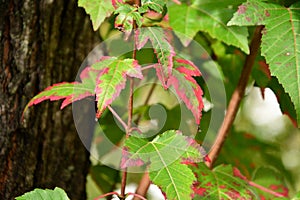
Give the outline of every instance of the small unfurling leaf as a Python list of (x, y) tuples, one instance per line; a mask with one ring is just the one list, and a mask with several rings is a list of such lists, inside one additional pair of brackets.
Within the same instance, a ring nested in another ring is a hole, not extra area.
[(137, 7), (126, 4), (122, 4), (116, 9), (114, 13), (117, 14), (118, 14), (115, 20), (115, 27), (127, 33), (127, 34), (131, 32), (134, 27), (134, 22), (139, 28), (142, 24), (142, 17), (138, 11), (138, 9)]

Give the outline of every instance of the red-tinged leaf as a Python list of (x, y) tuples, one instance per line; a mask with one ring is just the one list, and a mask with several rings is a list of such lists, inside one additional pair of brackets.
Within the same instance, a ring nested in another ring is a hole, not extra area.
[(251, 191), (249, 185), (248, 187), (247, 182), (239, 177), (236, 177), (233, 168), (229, 165), (222, 165), (218, 166), (212, 170), (208, 169), (204, 163), (198, 163), (198, 167), (190, 166), (196, 175), (197, 181), (193, 185), (193, 189), (195, 197), (194, 199), (222, 199), (239, 200), (254, 199), (254, 195)]
[(99, 62), (92, 65), (92, 68), (96, 70), (101, 70), (96, 79), (96, 86), (95, 90), (96, 94), (97, 106), (98, 109), (96, 117), (99, 118), (108, 105), (110, 105), (119, 95), (122, 89), (124, 89), (126, 81), (126, 76), (133, 77), (141, 79), (143, 78), (140, 65), (138, 65), (137, 61), (133, 59), (128, 59), (120, 60), (115, 57), (103, 57)]
[(122, 4), (126, 1), (122, 0), (111, 0), (113, 6), (116, 10), (118, 4)]
[(122, 152), (122, 156), (120, 165), (121, 169), (124, 169), (131, 166), (141, 166), (145, 164), (145, 162), (140, 158), (131, 159), (131, 154), (129, 152), (127, 147), (125, 147), (127, 146), (123, 147)]
[(173, 86), (177, 94), (182, 100), (186, 105), (187, 107), (193, 114), (197, 124), (199, 124), (200, 123), (201, 115), (202, 110), (204, 106), (202, 98), (203, 93), (202, 90), (193, 77), (194, 76), (201, 76), (201, 73), (197, 67), (190, 61), (182, 59), (175, 59), (175, 68), (168, 82), (168, 86)]
[(35, 105), (43, 101), (48, 100), (52, 101), (64, 99), (62, 103), (61, 108), (62, 109), (71, 103), (75, 101), (77, 101), (89, 96), (93, 96), (95, 93), (94, 94), (95, 84), (95, 78), (96, 76), (99, 72), (99, 70), (92, 70), (91, 68), (87, 67), (81, 72), (80, 77), (82, 81), (83, 82), (72, 82), (70, 83), (66, 82), (58, 83), (48, 87), (30, 100), (29, 102), (26, 106), (24, 110), (24, 112), (26, 111), (28, 107)]
[(37, 104), (45, 100), (50, 100), (52, 101), (64, 99), (63, 104), (62, 102), (61, 109), (62, 109), (69, 104), (73, 102), (84, 98), (88, 96), (92, 96), (93, 94), (90, 89), (87, 88), (83, 85), (77, 82), (70, 83), (64, 82), (56, 84), (55, 84), (46, 88), (45, 90), (40, 93), (31, 100), (26, 107), (32, 106)]
[(155, 28), (147, 27), (149, 28), (145, 28), (137, 30), (135, 35), (136, 39), (136, 46), (138, 50), (139, 50), (146, 44), (149, 39), (151, 43), (158, 60), (158, 65), (154, 68), (156, 68), (157, 75), (163, 86), (166, 90), (168, 88), (167, 83), (168, 80), (172, 73), (173, 63), (173, 57), (176, 55), (172, 46), (169, 42), (166, 35), (163, 30), (164, 29)]

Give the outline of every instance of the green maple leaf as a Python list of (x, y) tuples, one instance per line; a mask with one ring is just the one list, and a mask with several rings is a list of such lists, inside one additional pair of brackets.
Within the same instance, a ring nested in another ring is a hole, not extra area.
[(56, 187), (54, 190), (46, 189), (45, 190), (41, 189), (34, 189), (33, 191), (25, 193), (24, 195), (17, 197), (16, 196), (16, 200), (54, 200), (52, 199), (59, 200), (69, 200), (69, 199), (66, 193), (60, 188)]
[(193, 140), (183, 135), (179, 132), (174, 130), (169, 130), (158, 136), (151, 141), (150, 142), (145, 139), (134, 136), (129, 137), (124, 144), (129, 149), (129, 154), (126, 159), (122, 163), (122, 167), (126, 167), (150, 162), (149, 167), (149, 175), (152, 182), (160, 187), (166, 194), (168, 199), (180, 199), (182, 200), (189, 199), (192, 192), (191, 185), (196, 180), (194, 175), (187, 165), (181, 163), (184, 162), (198, 162), (202, 160), (203, 156), (200, 151), (200, 146)]
[(270, 67), (271, 74), (277, 77), (279, 81), (285, 89), (285, 91), (289, 94), (296, 109), (298, 126), (300, 125), (300, 36), (300, 2), (296, 3), (288, 8), (275, 4), (268, 3), (255, 0), (251, 0), (241, 5), (228, 25), (248, 26), (253, 25), (265, 25), (265, 29), (263, 31), (261, 50), (262, 54), (265, 58)]
[(184, 45), (187, 46), (198, 31), (208, 32), (212, 37), (220, 40), (224, 42), (229, 45), (233, 45), (239, 48), (243, 51), (248, 54), (249, 52), (248, 41), (247, 39), (248, 35), (247, 28), (235, 26), (236, 27), (230, 27), (226, 25), (233, 15), (236, 7), (244, 1), (228, 0), (227, 1), (219, 0), (211, 1), (213, 0), (195, 0), (191, 1), (191, 5), (185, 4), (184, 3), (180, 5), (176, 4), (170, 5), (168, 9), (169, 13), (170, 24), (173, 29), (179, 33), (178, 36), (181, 40)]
[(113, 7), (112, 2), (111, 0), (78, 0), (78, 5), (79, 7), (83, 7), (85, 10), (89, 15), (93, 25), (93, 29), (96, 30), (100, 27), (101, 23), (105, 20), (105, 18), (110, 16), (113, 12), (115, 8)]

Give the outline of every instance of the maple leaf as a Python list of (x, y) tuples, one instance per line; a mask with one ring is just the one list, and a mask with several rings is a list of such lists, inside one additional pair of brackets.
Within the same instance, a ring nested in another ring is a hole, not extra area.
[(16, 200), (28, 200), (32, 199), (47, 200), (59, 199), (60, 200), (70, 200), (67, 195), (65, 191), (62, 189), (58, 187), (55, 187), (54, 190), (46, 189), (38, 189), (38, 188), (33, 190), (33, 191), (28, 192), (21, 196), (17, 197), (16, 196)]
[(229, 165), (220, 165), (211, 170), (203, 163), (199, 163), (198, 166), (199, 167), (191, 166), (190, 167), (196, 175), (197, 181), (193, 185), (193, 189), (195, 197), (194, 199), (228, 199), (232, 200), (241, 199), (253, 199), (254, 195), (251, 191), (249, 186), (248, 186), (246, 181), (241, 177), (236, 176), (234, 169)]
[(60, 109), (62, 109), (71, 103), (75, 101), (77, 101), (89, 96), (94, 96), (95, 82), (92, 80), (95, 80), (96, 74), (100, 72), (96, 70), (92, 70), (89, 66), (81, 72), (80, 77), (82, 81), (83, 82), (77, 82), (77, 81), (69, 83), (70, 82), (65, 82), (54, 84), (53, 85), (48, 87), (30, 100), (28, 104), (26, 106), (23, 113), (28, 109), (28, 107), (41, 103), (43, 101), (48, 100), (52, 101), (64, 99), (64, 100), (61, 105)]
[(181, 134), (181, 132), (173, 130), (169, 130), (156, 137), (150, 142), (147, 140), (134, 135), (130, 136), (125, 142), (125, 145), (128, 150), (126, 161), (122, 166), (131, 166), (136, 164), (149, 163), (149, 176), (152, 182), (160, 187), (166, 195), (168, 199), (189, 199), (192, 192), (191, 185), (196, 180), (194, 175), (187, 165), (182, 163), (193, 163), (202, 161), (203, 157), (201, 147), (192, 139)]
[(248, 32), (246, 27), (237, 27), (239, 26), (231, 27), (227, 26), (226, 24), (231, 18), (236, 9), (234, 9), (244, 1), (242, 0), (213, 0), (192, 0), (190, 1), (184, 1), (180, 4), (169, 4), (168, 7), (169, 19), (170, 25), (180, 39), (184, 46), (188, 46), (192, 39), (196, 35), (198, 31), (207, 32), (212, 37), (222, 41), (229, 45), (233, 45), (239, 48), (244, 52), (248, 54), (249, 50), (247, 36), (248, 38)]
[(228, 24), (229, 26), (234, 25), (243, 26), (264, 25), (265, 27), (262, 32), (261, 55), (263, 55), (270, 67), (271, 76), (276, 76), (278, 80), (282, 85), (287, 93), (289, 94), (296, 110), (298, 127), (300, 127), (300, 48), (300, 41), (299, 37), (300, 31), (300, 25), (299, 21), (300, 17), (299, 12), (300, 6), (300, 2), (295, 3), (288, 8), (280, 5), (256, 0), (249, 0), (238, 7), (240, 8), (238, 10)]
[(55, 84), (47, 88), (34, 97), (25, 107), (24, 112), (26, 111), (29, 106), (35, 105), (45, 100), (50, 100), (52, 101), (64, 99), (61, 106), (61, 109), (73, 102), (77, 101), (89, 96), (93, 96), (96, 94), (97, 107), (98, 109), (96, 117), (99, 118), (106, 107), (111, 104), (114, 99), (119, 96), (120, 92), (125, 86), (126, 76), (134, 77), (142, 79), (143, 77), (141, 69), (136, 60), (130, 59), (119, 60), (118, 58), (114, 57), (104, 57), (100, 61), (87, 68), (81, 72), (80, 77), (83, 82), (70, 82), (72, 83), (64, 82)]
[(95, 89), (97, 105), (97, 112), (96, 117), (99, 118), (107, 106), (111, 104), (119, 95), (122, 89), (124, 89), (126, 81), (126, 76), (133, 77), (141, 79), (143, 78), (141, 71), (141, 67), (136, 60), (132, 59), (128, 59), (120, 60), (115, 57), (102, 57), (101, 61), (91, 65), (92, 69), (97, 70), (101, 70), (96, 79), (96, 87)]
[(97, 30), (105, 19), (105, 18), (110, 16), (113, 13), (115, 4), (117, 2), (113, 1), (113, 2), (110, 0), (100, 0), (102, 1), (96, 0), (78, 0), (78, 5), (79, 7), (83, 7), (88, 14), (89, 14), (93, 25), (93, 29), (96, 30)]
[(164, 29), (147, 27), (147, 28), (138, 29), (135, 34), (136, 40), (136, 46), (139, 51), (145, 44), (146, 44), (149, 39), (151, 43), (158, 60), (158, 64), (155, 67), (157, 75), (163, 86), (166, 90), (168, 87), (167, 82), (169, 78), (172, 73), (173, 63), (173, 57), (176, 55), (172, 46), (169, 42), (166, 35), (163, 30)]
[(172, 74), (169, 80), (168, 81), (168, 86), (173, 86), (175, 90), (178, 95), (183, 101), (187, 107), (193, 114), (197, 124), (200, 124), (201, 112), (204, 106), (202, 98), (203, 92), (202, 90), (193, 77), (194, 76), (201, 76), (201, 73), (197, 67), (190, 61), (182, 59), (175, 59), (175, 66)]

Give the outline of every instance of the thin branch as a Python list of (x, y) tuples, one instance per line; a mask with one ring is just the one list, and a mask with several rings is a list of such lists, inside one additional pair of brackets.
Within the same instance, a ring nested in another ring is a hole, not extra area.
[(99, 200), (103, 198), (108, 196), (115, 195), (119, 196), (120, 195), (116, 192), (111, 192), (104, 194), (98, 197), (94, 198), (94, 200)]
[(138, 194), (133, 193), (129, 192), (128, 194), (127, 192), (127, 195), (131, 195), (134, 196), (135, 199), (136, 197), (143, 200), (148, 200), (146, 198)]
[[(134, 80), (133, 78), (129, 78), (130, 82), (129, 97), (127, 109), (128, 111), (128, 116), (126, 132), (126, 139), (129, 137), (131, 129), (132, 122), (133, 106), (133, 96), (134, 84)], [(121, 186), (121, 194), (120, 194), (122, 198), (125, 198), (125, 192), (127, 177), (127, 168), (122, 169), (124, 170), (122, 175)], [(136, 59), (136, 51), (137, 51), (135, 43), (134, 42), (133, 58), (134, 59)], [(135, 27), (136, 27), (136, 23), (134, 22)]]
[(217, 157), (222, 147), (226, 137), (228, 134), (236, 116), (242, 98), (243, 98), (245, 91), (254, 63), (255, 59), (260, 47), (262, 34), (261, 33), (263, 26), (258, 26), (255, 30), (250, 46), (250, 54), (246, 58), (244, 66), (237, 86), (233, 93), (233, 94), (229, 103), (225, 117), (214, 144), (212, 149), (208, 155), (210, 162), (206, 162), (207, 166), (211, 168)]
[(127, 136), (129, 136), (130, 131), (132, 122), (133, 106), (133, 95), (134, 83), (134, 79), (132, 78), (130, 78), (130, 89), (129, 93), (128, 108), (128, 113), (127, 128)]
[(274, 191), (262, 186), (255, 183), (251, 181), (248, 181), (248, 184), (251, 186), (258, 188), (260, 190), (273, 195), (277, 197), (286, 197), (286, 196), (280, 193), (276, 192), (274, 192)]
[[(133, 103), (133, 90), (134, 82), (133, 78), (130, 78), (130, 91), (128, 103), (128, 117), (126, 133), (126, 138), (128, 138), (131, 130), (132, 117)], [(121, 193), (120, 195), (122, 198), (125, 197), (125, 192), (127, 177), (127, 168), (125, 168), (122, 175), (121, 186)]]
[[(150, 180), (148, 172), (145, 172), (141, 180), (135, 193), (141, 196), (145, 197), (149, 188), (150, 184)], [(134, 197), (133, 200), (139, 200), (140, 198), (138, 197)]]
[[(150, 185), (150, 180), (148, 172), (145, 172), (135, 192), (137, 194), (142, 196), (146, 196), (148, 190)], [(146, 105), (148, 104), (151, 97), (157, 84), (154, 83), (151, 87), (149, 92), (145, 100), (144, 105)], [(140, 120), (142, 115), (140, 114), (137, 119), (136, 122), (136, 124), (138, 124)], [(140, 198), (134, 197), (133, 200), (137, 200)]]
[(121, 124), (126, 131), (128, 128), (126, 124), (122, 119), (117, 113), (111, 106), (108, 106), (108, 108), (111, 112)]

